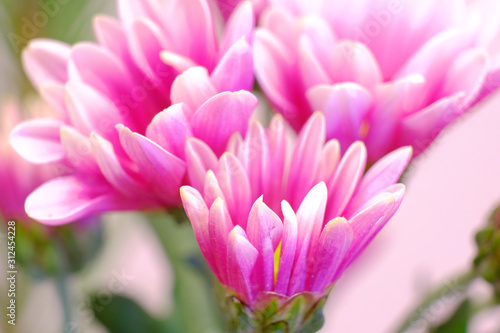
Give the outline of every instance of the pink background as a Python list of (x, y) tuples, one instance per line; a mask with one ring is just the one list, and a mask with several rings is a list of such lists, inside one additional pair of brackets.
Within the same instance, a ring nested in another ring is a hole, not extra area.
[[(417, 302), (429, 289), (446, 281), (452, 282), (452, 278), (458, 273), (466, 271), (475, 254), (474, 233), (484, 222), (496, 204), (500, 202), (500, 94), (495, 94), (445, 131), (428, 151), (414, 162), (407, 179), (407, 192), (401, 208), (364, 254), (345, 274), (335, 288), (326, 306), (326, 323), (322, 333), (333, 332), (365, 333), (389, 332), (397, 327), (402, 317), (416, 306)], [(500, 324), (497, 319), (496, 329), (476, 328), (471, 332), (500, 332)]]

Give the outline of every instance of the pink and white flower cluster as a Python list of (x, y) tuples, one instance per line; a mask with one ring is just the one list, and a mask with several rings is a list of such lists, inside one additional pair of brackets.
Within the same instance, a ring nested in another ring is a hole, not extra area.
[[(357, 142), (350, 146), (341, 158), (339, 141), (335, 140), (325, 142), (326, 126), (324, 116), (318, 112), (308, 120), (297, 139), (287, 134), (286, 127), (280, 115), (275, 117), (267, 131), (257, 122), (253, 122), (244, 141), (236, 134), (229, 150), (207, 171), (205, 181), (199, 190), (185, 185), (181, 190), (183, 202), (202, 252), (221, 283), (233, 289), (237, 297), (252, 308), (254, 302), (272, 292), (288, 296), (308, 291), (322, 294), (363, 250), (398, 209), (404, 194), (404, 185), (396, 184), (411, 158), (411, 148), (400, 148), (379, 161), (365, 174), (367, 153), (363, 143)], [(195, 178), (204, 171), (193, 165)]]
[[(72, 46), (49, 40), (33, 40), (22, 55), (27, 75), (43, 97), (59, 112), (58, 117), (33, 119), (16, 127), (9, 138), (14, 149), (27, 160), (42, 165), (53, 163), (64, 166), (58, 176), (37, 188), (26, 200), (27, 215), (45, 224), (58, 225), (108, 211), (166, 208), (184, 205), (205, 258), (221, 283), (230, 288), (236, 297), (251, 307), (268, 293), (290, 296), (305, 292), (324, 293), (379, 232), (400, 206), (405, 187), (397, 182), (413, 156), (421, 153), (447, 125), (500, 86), (500, 22), (494, 15), (500, 8), (500, 2), (485, 0), (406, 1), (402, 0), (259, 0), (245, 2), (226, 0), (118, 0), (119, 20), (101, 16), (94, 21), (97, 43), (82, 42)], [(251, 92), (255, 76), (266, 99), (280, 115), (275, 116), (267, 129), (251, 116), (259, 101)]]
[(256, 75), (265, 94), (276, 110), (282, 114), (296, 130), (300, 129), (314, 111), (321, 111), (325, 114), (328, 138), (337, 138), (344, 148), (356, 140), (363, 140), (367, 146), (369, 162), (373, 163), (392, 150), (405, 145), (412, 145), (416, 155), (420, 154), (445, 127), (475, 104), (500, 86), (500, 22), (493, 13), (500, 12), (500, 2), (491, 0), (464, 1), (466, 0), (424, 1), (390, 0), (314, 0), (310, 1), (290, 0), (270, 0), (271, 5), (261, 14), (260, 25), (255, 34), (254, 53)]
[(186, 137), (197, 137), (208, 143), (218, 155), (222, 153), (231, 134), (235, 132), (245, 135), (248, 120), (257, 103), (256, 99), (249, 91), (253, 84), (253, 64), (250, 44), (254, 23), (253, 11), (250, 3), (243, 3), (232, 13), (219, 38), (216, 29), (223, 22), (215, 22), (207, 0), (160, 1), (119, 1), (120, 21), (107, 17), (97, 17), (94, 23), (97, 43), (78, 43), (72, 47), (56, 41), (34, 40), (23, 53), (24, 66), (29, 77), (42, 96), (59, 111), (59, 117), (51, 119), (34, 119), (16, 127), (11, 136), (11, 142), (16, 151), (28, 160), (35, 163), (57, 163), (64, 166), (59, 177), (44, 184), (31, 194), (26, 203), (26, 210), (32, 218), (48, 224), (64, 224), (88, 215), (113, 210), (134, 210), (176, 206), (180, 204), (179, 188), (184, 182), (186, 163), (184, 159), (184, 142)]

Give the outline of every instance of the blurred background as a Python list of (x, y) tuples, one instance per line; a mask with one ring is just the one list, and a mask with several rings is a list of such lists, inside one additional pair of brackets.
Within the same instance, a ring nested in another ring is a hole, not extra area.
[[(429, 290), (448, 282), (452, 288), (455, 276), (468, 270), (476, 252), (473, 235), (485, 222), (492, 210), (500, 201), (500, 94), (496, 94), (478, 106), (468, 115), (446, 130), (429, 150), (415, 161), (408, 174), (406, 198), (397, 214), (369, 248), (346, 273), (336, 286), (325, 308), (326, 325), (321, 332), (381, 333), (394, 331)], [(107, 331), (96, 319), (89, 307), (89, 294), (100, 294), (104, 313), (110, 293), (124, 295), (134, 300), (151, 315), (158, 317), (169, 310), (174, 279), (157, 237), (141, 215), (130, 213), (116, 213), (104, 216), (102, 221), (105, 242), (97, 257), (81, 271), (70, 278), (71, 302), (77, 303), (74, 332), (95, 333)], [(115, 1), (79, 1), (58, 0), (56, 9), (46, 6), (46, 1), (0, 0), (0, 101), (12, 97), (24, 100), (34, 93), (20, 66), (21, 50), (31, 38), (48, 37), (71, 43), (84, 40), (92, 40), (92, 17), (97, 13), (115, 14)], [(39, 333), (62, 333), (63, 313), (54, 281), (42, 278), (34, 280), (20, 274), (17, 281), (19, 306), (16, 327), (7, 324), (2, 311), (0, 332)], [(469, 326), (469, 331), (476, 333), (500, 333), (500, 309), (491, 309), (474, 320)], [(433, 306), (430, 319), (437, 322), (448, 315), (460, 301), (459, 297), (450, 297)], [(0, 230), (0, 271), (6, 272), (6, 242), (5, 229)], [(478, 299), (487, 298), (489, 290), (481, 281), (471, 288), (471, 297)], [(3, 277), (0, 281), (0, 299), (3, 310), (7, 297), (7, 283)], [(418, 323), (411, 332), (425, 332), (425, 326)]]

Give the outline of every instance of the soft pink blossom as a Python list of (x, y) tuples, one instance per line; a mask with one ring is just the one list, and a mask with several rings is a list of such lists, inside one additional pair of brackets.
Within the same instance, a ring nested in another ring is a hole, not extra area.
[(323, 293), (342, 273), (363, 250), (398, 209), (404, 194), (404, 185), (396, 184), (411, 157), (411, 147), (400, 148), (380, 160), (366, 172), (366, 149), (362, 142), (353, 143), (342, 157), (338, 140), (325, 141), (325, 121), (322, 113), (316, 113), (306, 122), (297, 139), (288, 132), (281, 115), (274, 118), (267, 131), (256, 121), (252, 122), (246, 137), (234, 136), (228, 151), (218, 160), (200, 140), (189, 139), (187, 153), (191, 159), (205, 161), (203, 168), (196, 164), (189, 165), (192, 182), (197, 189), (187, 186), (180, 188), (185, 210), (191, 222), (203, 255), (221, 283), (234, 291), (237, 297), (251, 307), (261, 298), (272, 292), (287, 296), (303, 292)]
[(254, 56), (257, 78), (263, 91), (276, 110), (282, 114), (296, 130), (300, 129), (314, 111), (322, 111), (326, 119), (327, 138), (337, 138), (345, 149), (356, 140), (364, 141), (368, 151), (368, 160), (373, 163), (391, 150), (406, 145), (412, 145), (416, 155), (420, 154), (445, 127), (475, 104), (500, 86), (500, 22), (496, 14), (500, 11), (500, 2), (492, 0), (479, 0), (475, 1), (453, 0), (436, 1), (350, 0), (331, 1), (327, 0), (275, 0), (272, 7), (262, 13), (254, 41)]
[(25, 212), (24, 205), (27, 196), (36, 188), (44, 182), (51, 178), (54, 173), (53, 166), (48, 165), (42, 166), (35, 165), (21, 158), (11, 147), (8, 140), (9, 134), (13, 127), (23, 120), (31, 116), (49, 116), (51, 112), (50, 108), (44, 103), (38, 100), (27, 102), (22, 106), (15, 99), (6, 100), (1, 103), (0, 134), (0, 182), (1, 186), (0, 195), (0, 219), (2, 218), (6, 221), (15, 220), (25, 222), (30, 220)]
[(176, 0), (165, 2), (157, 0), (118, 0), (119, 20), (99, 15), (94, 21), (97, 43), (85, 42), (70, 46), (57, 41), (45, 40), (33, 40), (23, 52), (23, 63), (28, 76), (44, 98), (59, 111), (59, 118), (37, 119), (21, 124), (11, 134), (11, 145), (26, 159), (35, 163), (57, 163), (62, 166), (59, 177), (43, 185), (30, 195), (26, 203), (27, 214), (40, 221), (49, 224), (62, 224), (88, 215), (111, 210), (135, 210), (180, 205), (179, 187), (184, 184), (186, 165), (184, 158), (184, 140), (190, 136), (204, 140), (218, 155), (222, 153), (231, 134), (236, 131), (245, 136), (249, 116), (257, 102), (254, 96), (247, 92), (253, 86), (253, 63), (250, 45), (254, 22), (251, 3), (241, 3), (226, 23), (217, 21), (210, 8), (208, 0)]

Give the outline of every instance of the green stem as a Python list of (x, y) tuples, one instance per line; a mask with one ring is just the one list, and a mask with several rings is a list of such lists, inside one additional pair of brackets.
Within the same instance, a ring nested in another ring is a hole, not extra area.
[(58, 256), (59, 262), (57, 274), (55, 277), (55, 281), (58, 294), (63, 310), (63, 319), (64, 317), (63, 326), (63, 331), (66, 333), (70, 333), (72, 324), (72, 307), (70, 299), (68, 284), (68, 264), (65, 250), (63, 245), (57, 242), (59, 255)]
[(210, 273), (205, 274), (204, 260), (201, 254), (189, 222), (180, 223), (183, 215), (150, 214), (149, 218), (150, 224), (155, 232), (169, 259), (175, 276), (174, 299), (174, 308), (166, 324), (166, 331), (181, 332), (209, 332), (218, 333), (224, 331), (221, 327), (221, 317), (215, 302), (210, 279)]
[(401, 333), (406, 332), (413, 324), (427, 315), (431, 307), (437, 302), (445, 299), (451, 296), (462, 296), (467, 290), (470, 284), (477, 276), (473, 271), (471, 271), (459, 276), (452, 281), (448, 282), (432, 292), (416, 307), (395, 332)]

